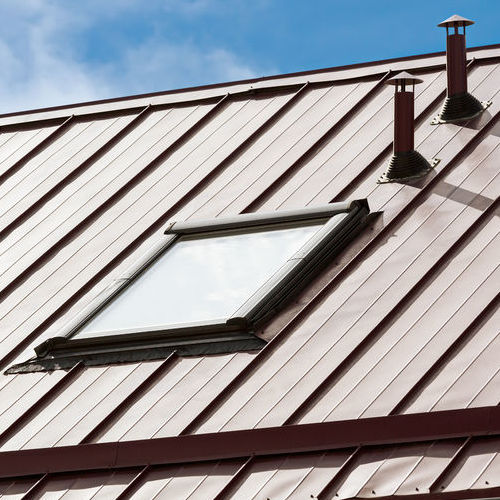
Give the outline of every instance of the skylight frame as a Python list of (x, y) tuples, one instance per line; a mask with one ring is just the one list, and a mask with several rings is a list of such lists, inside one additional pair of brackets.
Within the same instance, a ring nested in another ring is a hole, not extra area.
[[(87, 364), (145, 359), (157, 359), (174, 350), (183, 355), (198, 355), (261, 349), (266, 343), (254, 334), (255, 330), (271, 318), (300, 289), (331, 260), (360, 229), (369, 212), (367, 200), (357, 200), (352, 202), (334, 203), (325, 206), (271, 213), (255, 213), (203, 221), (174, 222), (168, 226), (163, 239), (95, 298), (88, 306), (60, 331), (59, 335), (49, 339), (35, 348), (37, 356), (32, 362), (44, 364), (44, 360), (61, 367), (73, 366), (75, 362), (64, 361), (68, 357), (74, 360), (83, 357)], [(229, 317), (216, 321), (206, 321), (176, 325), (166, 325), (156, 328), (134, 328), (129, 331), (121, 331), (115, 335), (106, 335), (87, 338), (74, 338), (75, 334), (113, 300), (169, 249), (184, 237), (197, 237), (250, 232), (270, 228), (295, 227), (324, 220), (323, 226), (275, 273)], [(342, 213), (346, 214), (340, 221), (333, 217)]]

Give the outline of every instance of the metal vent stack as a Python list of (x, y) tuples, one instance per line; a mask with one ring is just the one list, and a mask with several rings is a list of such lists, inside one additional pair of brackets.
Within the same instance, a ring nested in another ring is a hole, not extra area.
[(446, 53), (447, 57), (447, 96), (435, 123), (444, 122), (455, 122), (470, 119), (480, 114), (485, 108), (482, 103), (468, 92), (467, 83), (466, 49), (465, 36), (465, 27), (474, 24), (474, 22), (458, 15), (454, 15), (437, 25), (440, 27), (445, 27), (447, 35)]
[(394, 130), (393, 153), (386, 171), (378, 180), (379, 183), (406, 181), (419, 178), (427, 174), (432, 168), (430, 164), (421, 154), (414, 150), (414, 86), (424, 81), (406, 72), (402, 72), (387, 80), (386, 84), (395, 86), (394, 107)]

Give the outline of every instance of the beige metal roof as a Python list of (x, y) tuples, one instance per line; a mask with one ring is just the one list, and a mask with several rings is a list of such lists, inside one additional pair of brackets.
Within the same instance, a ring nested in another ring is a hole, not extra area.
[[(263, 351), (75, 369), (0, 377), (0, 451), (41, 448), (90, 442), (109, 442), (383, 416), (498, 405), (499, 401), (499, 270), (500, 47), (476, 48), (468, 54), (476, 58), (469, 68), (469, 90), (479, 99), (493, 102), (481, 116), (465, 124), (429, 125), (443, 102), (446, 83), (443, 54), (190, 90), (0, 117), (0, 362), (2, 370), (33, 355), (33, 346), (50, 337), (160, 238), (169, 221), (289, 209), (367, 197), (372, 212), (382, 212), (348, 249), (291, 304), (257, 334), (270, 341)], [(311, 498), (323, 491), (323, 498), (371, 498), (401, 495), (449, 494), (442, 498), (465, 498), (469, 489), (479, 496), (500, 487), (499, 441), (496, 437), (447, 440), (282, 456), (154, 467), (141, 473), (134, 498), (213, 498), (229, 484), (235, 498)], [(390, 71), (410, 70), (425, 82), (416, 89), (416, 149), (426, 157), (442, 160), (430, 175), (414, 184), (375, 184), (390, 158), (393, 132), (393, 88), (383, 85)], [(132, 482), (141, 468), (44, 477), (2, 479), (0, 497), (19, 498), (36, 483), (39, 498), (114, 498)]]

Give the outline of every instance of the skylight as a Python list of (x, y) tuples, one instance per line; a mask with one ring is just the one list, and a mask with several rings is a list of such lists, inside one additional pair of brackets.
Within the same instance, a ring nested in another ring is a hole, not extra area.
[(12, 367), (9, 373), (70, 367), (83, 360), (85, 364), (103, 364), (127, 361), (163, 358), (174, 352), (181, 356), (214, 354), (261, 349), (266, 343), (257, 333), (299, 290), (310, 283), (312, 278), (328, 265), (363, 226), (369, 212), (366, 200), (348, 202), (284, 212), (247, 214), (205, 221), (176, 222), (170, 225), (160, 246), (154, 248), (129, 271), (109, 284), (107, 290), (96, 297), (92, 303), (58, 333), (35, 348), (37, 357), (23, 364)]
[[(113, 335), (121, 331), (128, 332), (141, 329), (155, 330), (171, 325), (205, 322), (229, 318), (296, 252), (303, 246), (322, 225), (318, 224), (286, 228), (275, 227), (271, 229), (250, 231), (245, 233), (232, 231), (228, 234), (205, 234), (182, 237), (137, 279), (100, 312), (76, 334), (75, 338), (92, 337), (98, 335)], [(346, 214), (338, 214), (339, 219)]]

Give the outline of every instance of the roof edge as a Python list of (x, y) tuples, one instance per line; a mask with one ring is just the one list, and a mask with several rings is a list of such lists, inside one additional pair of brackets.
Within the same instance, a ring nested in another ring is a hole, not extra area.
[[(1, 114), (0, 119), (17, 116), (76, 108), (85, 106), (105, 104), (144, 98), (164, 96), (186, 92), (206, 90), (237, 85), (256, 83), (281, 78), (304, 76), (315, 74), (319, 74), (332, 71), (339, 71), (380, 65), (394, 62), (409, 61), (415, 60), (420, 58), (444, 56), (446, 51), (440, 51), (409, 56), (399, 57), (331, 67), (265, 76), (248, 79), (237, 80), (226, 82), (189, 87), (183, 87), (176, 89), (139, 94), (128, 95), (119, 97), (80, 102), (41, 108), (37, 108)], [(467, 52), (500, 48), (500, 43), (467, 48)]]
[(128, 441), (95, 443), (0, 452), (0, 478), (14, 477), (41, 474), (166, 464), (195, 462), (254, 456), (262, 456), (352, 448), (361, 446), (405, 444), (472, 436), (494, 437), (500, 434), (500, 406), (484, 407), (398, 415), (318, 423), (291, 425), (214, 433), (182, 435), (169, 437)]

